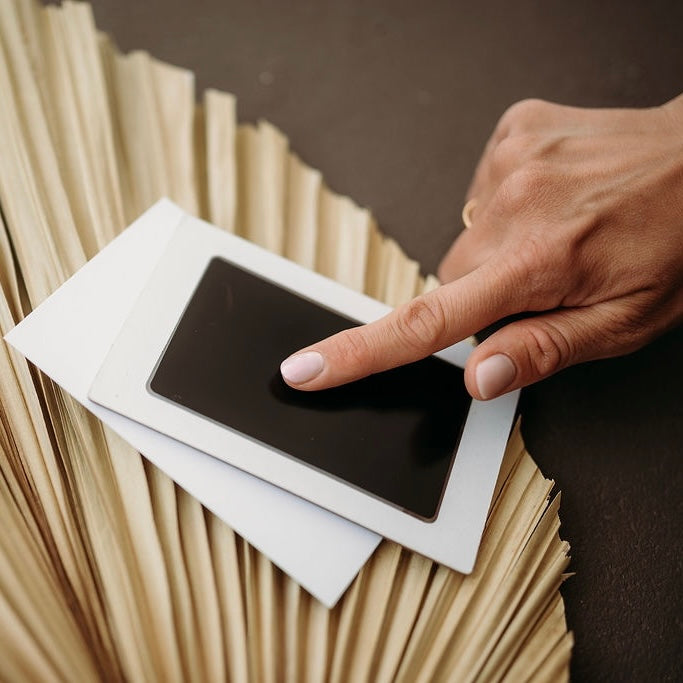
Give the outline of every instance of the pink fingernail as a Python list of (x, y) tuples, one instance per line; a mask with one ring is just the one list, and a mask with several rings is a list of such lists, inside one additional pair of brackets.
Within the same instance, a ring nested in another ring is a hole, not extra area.
[(283, 361), (280, 367), (281, 373), (284, 379), (293, 384), (301, 384), (309, 381), (319, 375), (323, 368), (324, 362), (323, 356), (318, 352), (314, 351), (310, 351), (293, 355)]
[(515, 366), (509, 357), (503, 354), (496, 354), (480, 362), (477, 366), (475, 372), (475, 376), (478, 390), (484, 400), (491, 398), (498, 395), (511, 384), (514, 379), (516, 374), (516, 370)]

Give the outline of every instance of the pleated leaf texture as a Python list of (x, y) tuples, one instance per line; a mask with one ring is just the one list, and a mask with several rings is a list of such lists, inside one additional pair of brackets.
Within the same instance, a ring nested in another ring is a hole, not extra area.
[[(0, 353), (0, 678), (5, 681), (566, 681), (572, 645), (559, 588), (566, 575), (569, 547), (559, 536), (558, 497), (524, 448), (518, 425), (510, 438), (474, 573), (465, 577), (385, 540), (335, 608), (329, 611), (21, 357), (3, 342)], [(0, 5), (0, 327), (3, 335), (157, 199), (166, 195), (189, 212), (394, 306), (438, 285), (393, 240), (382, 235), (370, 213), (326, 186), (320, 172), (307, 166), (290, 149), (286, 136), (267, 122), (237, 125), (235, 97), (210, 89), (196, 104), (193, 74), (139, 52), (122, 55), (109, 38), (96, 30), (89, 4), (73, 3), (43, 8), (31, 0), (4, 0)]]

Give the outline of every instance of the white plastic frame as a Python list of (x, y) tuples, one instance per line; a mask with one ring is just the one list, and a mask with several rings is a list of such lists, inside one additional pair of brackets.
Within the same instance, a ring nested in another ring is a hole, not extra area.
[[(148, 381), (211, 258), (218, 256), (358, 322), (366, 323), (384, 316), (391, 308), (198, 219), (187, 217), (181, 221), (167, 249), (106, 358), (90, 390), (89, 399), (274, 484), (456, 570), (469, 574), (473, 568), (498, 472), (515, 413), (518, 391), (488, 402), (472, 402), (436, 519), (427, 522), (337, 479), (195, 413), (149, 391)], [(462, 368), (472, 348), (468, 342), (461, 342), (435, 355)]]

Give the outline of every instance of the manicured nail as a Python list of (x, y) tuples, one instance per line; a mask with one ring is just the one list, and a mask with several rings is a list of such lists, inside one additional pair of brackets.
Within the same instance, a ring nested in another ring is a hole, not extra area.
[(515, 366), (509, 357), (503, 354), (496, 354), (482, 361), (477, 365), (475, 373), (477, 387), (481, 396), (485, 400), (496, 396), (512, 383), (516, 374), (516, 370)]
[(310, 351), (293, 355), (283, 361), (280, 367), (281, 373), (284, 379), (293, 384), (302, 384), (311, 380), (321, 373), (324, 363), (323, 356), (318, 352), (314, 351)]

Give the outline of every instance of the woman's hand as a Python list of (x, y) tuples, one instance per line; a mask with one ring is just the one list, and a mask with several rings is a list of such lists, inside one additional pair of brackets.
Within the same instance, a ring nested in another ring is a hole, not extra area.
[(293, 387), (304, 390), (324, 389), (422, 358), (515, 313), (536, 312), (532, 316), (507, 324), (472, 351), (464, 375), (468, 390), (477, 399), (488, 399), (537, 381), (575, 363), (624, 354), (636, 350), (683, 320), (683, 95), (660, 107), (643, 110), (586, 110), (530, 100), (515, 104), (504, 114), (487, 145), (468, 193), (473, 224), (457, 238), (439, 268), (443, 286), (400, 307), (379, 321), (339, 333), (290, 356), (282, 365), (283, 378)]

